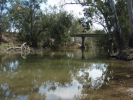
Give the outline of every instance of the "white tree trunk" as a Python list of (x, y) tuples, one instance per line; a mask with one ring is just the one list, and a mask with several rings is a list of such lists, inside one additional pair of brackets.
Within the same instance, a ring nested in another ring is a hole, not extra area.
[(109, 3), (112, 14), (114, 21), (114, 28), (115, 34), (117, 41), (120, 51), (125, 48), (124, 41), (122, 35), (122, 33), (120, 27), (119, 22), (116, 11), (115, 5), (113, 0), (108, 0), (108, 4)]

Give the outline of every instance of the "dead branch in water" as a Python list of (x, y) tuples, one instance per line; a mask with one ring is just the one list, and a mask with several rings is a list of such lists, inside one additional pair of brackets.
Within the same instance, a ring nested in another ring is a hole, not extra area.
[(21, 51), (28, 51), (26, 50), (30, 51), (30, 49), (28, 45), (27, 46), (27, 42), (26, 42), (22, 44), (21, 47)]

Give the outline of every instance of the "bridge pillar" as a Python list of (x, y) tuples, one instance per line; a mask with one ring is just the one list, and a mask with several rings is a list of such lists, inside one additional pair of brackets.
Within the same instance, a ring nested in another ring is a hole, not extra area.
[(85, 45), (84, 40), (85, 42), (85, 37), (84, 36), (80, 37), (82, 38), (82, 43), (81, 48), (85, 48)]

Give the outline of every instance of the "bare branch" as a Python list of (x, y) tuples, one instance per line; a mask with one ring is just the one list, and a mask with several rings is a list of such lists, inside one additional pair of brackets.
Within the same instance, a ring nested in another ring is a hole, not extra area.
[[(73, 5), (74, 4), (84, 6), (91, 6), (91, 4), (89, 4), (89, 1), (91, 0), (81, 0), (83, 1), (79, 0), (75, 0), (68, 2), (65, 0), (64, 1), (62, 0), (59, 5), (60, 5), (61, 8), (66, 5), (70, 4)], [(75, 1), (75, 2), (74, 3), (74, 1)]]

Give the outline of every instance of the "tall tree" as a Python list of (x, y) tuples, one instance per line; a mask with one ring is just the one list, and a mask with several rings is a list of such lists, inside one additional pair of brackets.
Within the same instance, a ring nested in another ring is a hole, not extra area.
[[(22, 2), (24, 6), (29, 8), (30, 10), (30, 35), (28, 39), (28, 40), (32, 42), (32, 46), (36, 46), (35, 42), (33, 41), (36, 41), (32, 38), (33, 36), (33, 24), (34, 24), (37, 11), (40, 10), (40, 4), (44, 2), (45, 3), (48, 1), (46, 0), (27, 0), (29, 1), (26, 0), (24, 1), (22, 1)], [(34, 43), (33, 44), (33, 42), (34, 42)]]
[[(46, 0), (27, 0), (29, 1), (25, 0), (12, 0), (11, 3), (11, 8), (8, 9), (9, 15), (10, 13), (10, 18), (15, 24), (15, 28), (16, 28), (21, 31), (19, 32), (26, 33), (26, 37), (27, 41), (26, 39), (27, 42), (31, 42), (32, 47), (33, 46), (37, 46), (37, 43), (36, 42), (40, 33), (45, 30), (48, 26), (46, 24), (45, 26), (44, 18), (46, 18), (46, 17), (42, 12), (40, 9), (40, 4), (44, 2), (45, 4), (46, 2)], [(47, 21), (47, 19), (45, 19), (46, 23)], [(41, 27), (39, 27), (40, 26), (39, 24), (41, 24)], [(41, 22), (43, 22), (43, 26), (42, 24)], [(38, 27), (36, 26), (38, 25)], [(37, 31), (34, 31), (35, 30)]]
[(129, 42), (130, 32), (129, 17), (128, 11), (127, 8), (128, 10), (127, 0), (117, 0), (117, 2), (115, 4), (116, 9), (118, 18), (119, 19), (119, 23), (121, 28), (122, 33), (125, 44), (126, 45), (128, 46)]
[(114, 21), (114, 26), (115, 36), (117, 40), (117, 42), (121, 53), (121, 49), (122, 51), (125, 47), (125, 46), (122, 34), (120, 27), (119, 22), (116, 11), (115, 5), (113, 0), (108, 0), (110, 7), (113, 17)]
[(35, 47), (36, 47), (38, 43), (41, 39), (45, 41), (45, 36), (49, 38), (47, 39), (51, 38), (55, 39), (55, 43), (58, 44), (63, 44), (66, 39), (68, 36), (68, 31), (72, 24), (73, 17), (74, 16), (65, 11), (56, 11), (56, 9), (58, 8), (54, 7), (48, 10), (45, 10), (45, 12), (41, 11), (39, 5), (34, 5), (36, 4), (32, 2), (34, 1), (29, 2), (25, 1), (21, 2), (21, 0), (20, 1), (16, 0), (16, 2), (11, 2), (11, 7), (12, 8), (8, 9), (11, 21), (12, 19), (14, 23), (15, 21), (15, 28), (17, 28), (20, 34), (19, 35), (25, 38), (23, 40), (30, 41), (32, 46)]
[[(88, 9), (90, 7), (94, 8), (92, 6), (96, 4), (98, 4), (99, 1), (102, 5), (102, 1), (103, 3), (104, 4), (107, 2), (109, 5), (108, 7), (110, 8), (112, 15), (110, 13), (106, 13), (108, 17), (109, 15), (110, 17), (113, 16), (114, 22), (114, 26), (115, 36), (117, 40), (117, 41), (120, 51), (125, 48), (124, 39), (123, 41), (122, 33), (120, 27), (119, 22), (116, 11), (115, 5), (113, 0), (80, 0), (76, 1), (72, 3), (67, 3), (66, 1), (66, 4), (81, 4), (83, 6), (88, 6)], [(97, 6), (97, 11), (98, 9), (101, 13), (102, 14), (104, 9), (105, 8), (101, 9), (99, 5), (99, 9)], [(108, 19), (106, 20), (105, 18), (105, 22), (107, 26), (107, 27), (109, 30), (109, 32), (111, 28), (108, 27)], [(103, 17), (100, 18), (103, 19)], [(93, 11), (89, 12), (90, 13)], [(103, 8), (104, 6), (103, 4)]]
[(2, 29), (3, 31), (2, 22), (2, 12), (4, 9), (6, 5), (7, 0), (0, 0), (0, 44), (1, 46), (2, 38)]
[(90, 25), (94, 23), (96, 23), (102, 26), (103, 26), (103, 27), (106, 32), (106, 34), (107, 32), (110, 37), (111, 35), (111, 31), (113, 24), (112, 26), (112, 22), (111, 18), (112, 18), (109, 7), (109, 4), (103, 0), (104, 1), (97, 0), (99, 1), (95, 1), (95, 3), (89, 3), (91, 4), (90, 7), (86, 7), (83, 11), (84, 13), (84, 18), (85, 16), (84, 20), (88, 23), (92, 23)]
[(129, 47), (133, 48), (133, 18), (132, 5), (132, 0), (127, 0), (128, 2), (128, 10), (129, 16), (130, 30), (130, 36), (129, 43)]

